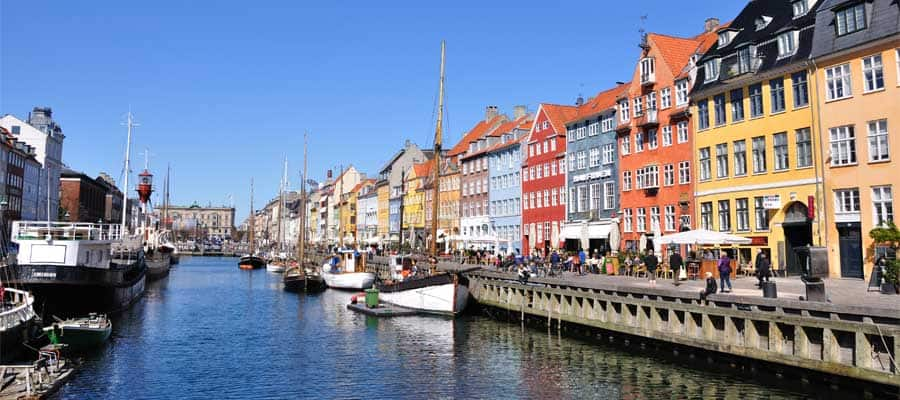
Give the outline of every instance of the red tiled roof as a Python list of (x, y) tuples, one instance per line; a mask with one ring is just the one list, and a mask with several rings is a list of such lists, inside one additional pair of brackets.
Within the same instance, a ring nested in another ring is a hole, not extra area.
[(423, 162), (414, 164), (413, 167), (416, 177), (420, 178), (428, 175), (434, 172), (433, 171), (434, 160), (433, 158)]
[(362, 189), (364, 186), (375, 183), (375, 179), (367, 179), (360, 181), (351, 191), (352, 194), (352, 192), (356, 192)]
[[(508, 121), (503, 123), (495, 129), (492, 130), (487, 136), (491, 136), (498, 137), (515, 129), (530, 129), (534, 117), (530, 115), (525, 115), (514, 121)], [(468, 158), (480, 154), (486, 153), (501, 147), (501, 143), (498, 143), (479, 151), (474, 152), (470, 154), (466, 154), (464, 158)], [(503, 143), (504, 146), (510, 144), (511, 142)]]
[(662, 60), (666, 65), (673, 75), (679, 75), (688, 63), (691, 56), (697, 52), (700, 42), (692, 38), (681, 38), (654, 33), (648, 34), (648, 42), (652, 42), (651, 46), (661, 55)]
[(590, 117), (615, 106), (617, 97), (623, 92), (627, 90), (630, 86), (630, 82), (621, 84), (613, 88), (602, 91), (577, 108), (576, 115), (564, 123), (568, 123), (584, 119)]
[(507, 120), (506, 115), (497, 115), (488, 121), (482, 120), (477, 123), (471, 130), (467, 132), (459, 142), (448, 152), (447, 157), (453, 157), (465, 152), (468, 148), (470, 143), (492, 132), (498, 125)]
[(565, 123), (569, 121), (577, 114), (578, 108), (575, 106), (562, 105), (546, 103), (542, 103), (540, 106), (544, 111), (550, 123), (558, 135), (565, 136), (566, 130)]

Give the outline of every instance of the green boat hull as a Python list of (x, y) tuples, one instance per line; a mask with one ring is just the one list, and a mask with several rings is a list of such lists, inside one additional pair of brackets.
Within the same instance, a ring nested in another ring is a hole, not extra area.
[(61, 332), (57, 337), (58, 343), (66, 344), (70, 350), (79, 350), (92, 348), (103, 344), (109, 339), (111, 332), (111, 326), (106, 328), (97, 328), (63, 327)]

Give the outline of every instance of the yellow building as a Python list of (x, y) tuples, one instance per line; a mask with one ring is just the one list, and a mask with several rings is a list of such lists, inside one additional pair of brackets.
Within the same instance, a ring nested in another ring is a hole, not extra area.
[(408, 240), (416, 242), (410, 245), (424, 247), (425, 236), (424, 235), (425, 224), (424, 207), (424, 180), (432, 170), (433, 160), (430, 160), (423, 163), (415, 163), (408, 173), (405, 175), (403, 199), (403, 216), (401, 226), (402, 230), (401, 234)]
[[(805, 62), (812, 36), (813, 13), (791, 17), (791, 5), (785, 1), (784, 6), (765, 10), (768, 15), (747, 15), (761, 10), (751, 4), (727, 27), (718, 29), (718, 41), (699, 61), (696, 83), (691, 94), (691, 114), (696, 133), (693, 139), (695, 196), (698, 227), (750, 238), (752, 244), (732, 247), (732, 256), (744, 265), (754, 262), (760, 251), (769, 254), (773, 268), (789, 274), (801, 274), (802, 258), (795, 250), (803, 246), (822, 246), (823, 225), (817, 209), (821, 209), (822, 197), (819, 192), (821, 181), (816, 175), (817, 147), (814, 120), (816, 110), (808, 94), (816, 88), (810, 86)], [(776, 32), (778, 36), (764, 36), (765, 32)]]
[[(450, 249), (447, 242), (453, 235), (459, 235), (459, 198), (460, 194), (459, 185), (459, 172), (456, 165), (444, 159), (440, 180), (438, 219), (438, 249), (442, 251)], [(425, 222), (426, 240), (430, 237), (430, 233), (432, 217), (433, 177), (429, 176), (425, 178), (424, 188), (425, 196)]]
[(387, 181), (379, 181), (377, 189), (377, 236), (383, 240), (389, 236), (389, 203), (390, 187)]
[[(830, 277), (869, 278), (874, 262), (887, 249), (876, 249), (868, 233), (874, 228), (896, 221), (893, 210), (893, 189), (900, 184), (900, 163), (896, 154), (900, 149), (900, 85), (900, 30), (897, 24), (897, 6), (889, 0), (872, 1), (866, 11), (861, 3), (842, 8), (819, 9), (811, 56), (815, 62), (814, 76), (819, 89), (813, 94), (820, 110), (817, 126), (825, 157), (823, 164), (825, 201), (823, 207), (825, 234), (828, 247)], [(837, 14), (857, 14), (870, 16), (863, 24), (833, 26), (829, 24)]]

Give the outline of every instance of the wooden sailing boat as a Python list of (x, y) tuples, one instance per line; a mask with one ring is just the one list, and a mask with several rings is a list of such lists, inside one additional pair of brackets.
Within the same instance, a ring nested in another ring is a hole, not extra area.
[[(396, 256), (390, 259), (392, 280), (375, 285), (380, 292), (379, 297), (384, 302), (427, 313), (455, 316), (462, 312), (468, 300), (468, 288), (463, 284), (465, 279), (457, 273), (439, 272), (421, 277), (403, 278), (402, 271), (412, 269), (415, 262), (408, 257)], [(442, 153), (442, 125), (444, 101), (445, 44), (442, 40), (439, 93), (439, 104), (434, 143), (432, 217), (430, 247), (433, 260), (437, 261), (437, 237), (441, 159)], [(418, 271), (416, 275), (427, 275), (422, 271)]]
[(296, 266), (292, 266), (284, 272), (283, 279), (284, 288), (286, 291), (297, 292), (301, 291), (312, 292), (325, 290), (326, 284), (321, 274), (312, 263), (307, 263), (305, 256), (306, 228), (306, 224), (307, 220), (306, 216), (307, 192), (306, 188), (307, 172), (307, 143), (305, 134), (304, 139), (304, 165), (301, 185), (300, 218), (301, 224), (298, 235), (297, 252), (298, 261)]
[(256, 255), (255, 246), (255, 240), (254, 236), (255, 230), (255, 211), (253, 205), (253, 181), (251, 177), (250, 192), (250, 204), (249, 227), (249, 253), (246, 255), (241, 257), (238, 264), (240, 269), (251, 270), (260, 268), (265, 265), (265, 261)]
[(284, 162), (284, 167), (282, 179), (280, 183), (279, 201), (278, 240), (277, 247), (278, 251), (274, 259), (270, 259), (266, 267), (267, 271), (277, 273), (281, 273), (285, 271), (287, 262), (287, 255), (284, 246), (286, 230), (284, 226), (285, 222), (285, 213), (286, 209), (285, 192), (287, 184), (287, 161), (285, 157)]

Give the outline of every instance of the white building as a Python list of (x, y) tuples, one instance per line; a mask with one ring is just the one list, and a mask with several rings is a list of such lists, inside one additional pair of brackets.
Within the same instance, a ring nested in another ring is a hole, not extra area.
[(377, 238), (378, 208), (378, 202), (377, 193), (374, 185), (368, 185), (359, 195), (357, 201), (357, 231), (359, 241), (364, 245)]
[(62, 153), (64, 137), (61, 127), (52, 119), (52, 110), (48, 107), (35, 107), (25, 122), (12, 115), (6, 115), (0, 118), (0, 126), (9, 130), (16, 139), (34, 148), (35, 152), (35, 157), (42, 166), (40, 177), (42, 181), (37, 187), (37, 210), (36, 219), (40, 220), (47, 219), (47, 200), (49, 191), (49, 201), (50, 219), (58, 219), (60, 184), (60, 175), (62, 168)]

